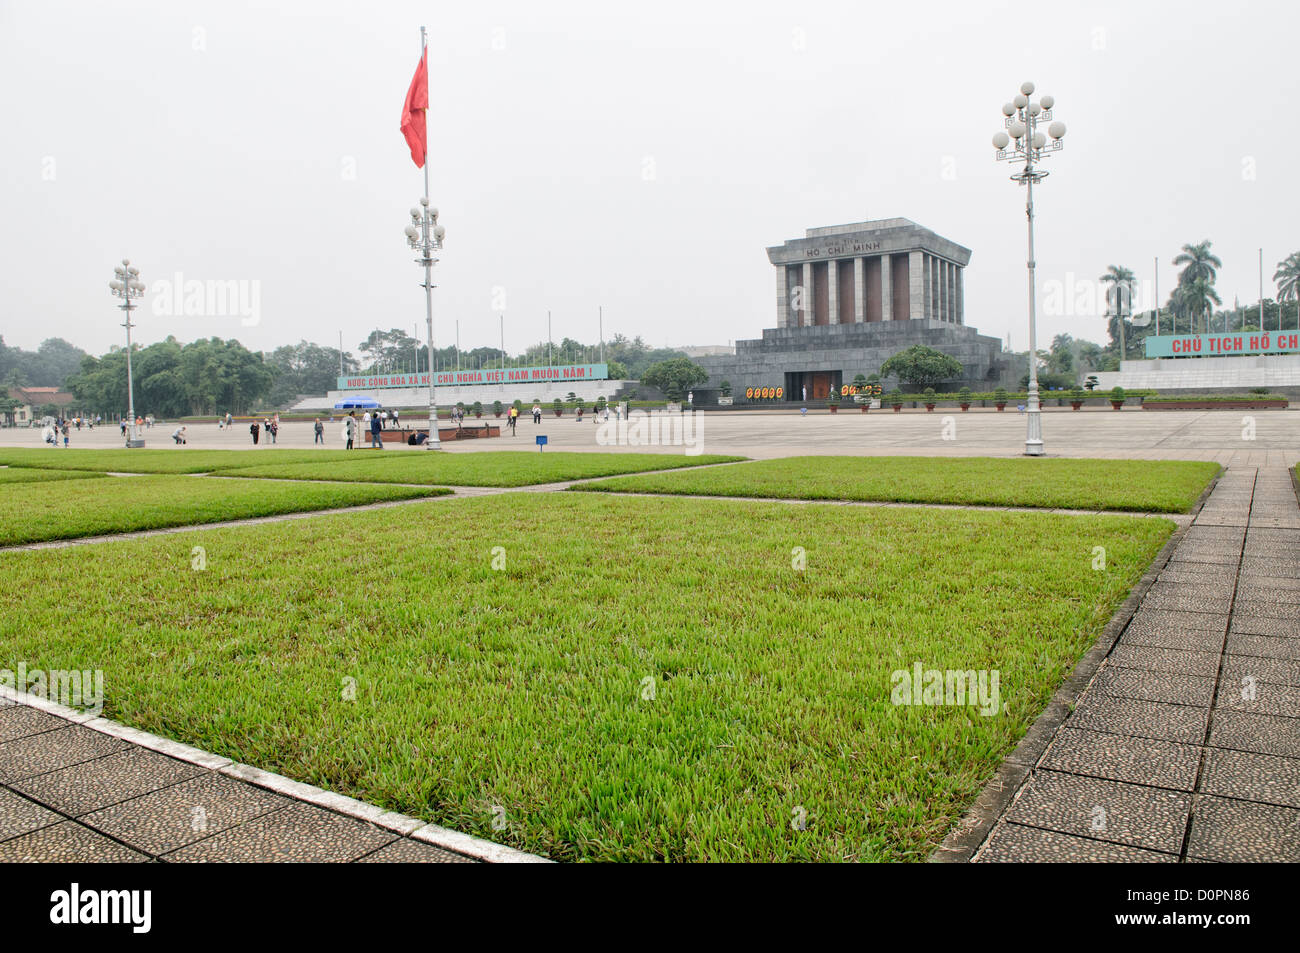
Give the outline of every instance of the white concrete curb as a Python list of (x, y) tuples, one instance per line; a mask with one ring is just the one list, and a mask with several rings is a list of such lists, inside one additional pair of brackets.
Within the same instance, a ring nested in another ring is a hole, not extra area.
[(490, 863), (553, 863), (547, 859), (472, 836), (433, 825), (419, 819), (384, 810), (376, 806), (247, 765), (86, 712), (82, 712), (31, 694), (0, 685), (0, 697), (67, 720), (71, 722), (194, 765), (238, 779), (292, 799), (312, 804), (450, 851)]

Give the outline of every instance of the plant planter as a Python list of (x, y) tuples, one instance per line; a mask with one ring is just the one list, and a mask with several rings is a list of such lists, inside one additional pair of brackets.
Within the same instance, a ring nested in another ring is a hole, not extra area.
[(1005, 402), (997, 402), (995, 405), (997, 411), (1000, 412), (1004, 411), (1006, 405)]
[(829, 411), (833, 414), (837, 413), (838, 409), (838, 405), (829, 405)]
[(935, 405), (934, 403), (926, 403), (925, 406), (927, 412), (933, 412)]
[(561, 417), (563, 412), (562, 410), (555, 410), (554, 412), (554, 416), (557, 417)]
[(902, 406), (901, 404), (892, 405), (894, 413), (901, 413)]
[(1118, 411), (1122, 409), (1123, 403), (1122, 401), (1110, 401), (1113, 410)]
[(961, 403), (960, 408), (963, 412), (967, 412), (970, 407), (970, 403)]
[(1074, 411), (1079, 411), (1082, 406), (1082, 401), (1071, 401), (1071, 406)]
[(500, 412), (494, 412), (494, 417), (499, 418), (503, 416), (504, 415)]
[(870, 408), (868, 404), (863, 404), (861, 407), (861, 413), (868, 413)]

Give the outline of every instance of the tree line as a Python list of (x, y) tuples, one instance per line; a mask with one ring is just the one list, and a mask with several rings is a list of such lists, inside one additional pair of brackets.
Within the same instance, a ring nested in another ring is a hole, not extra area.
[[(231, 413), (240, 414), (290, 406), (304, 396), (319, 396), (337, 387), (337, 376), (370, 373), (400, 373), (429, 370), (428, 348), (406, 332), (376, 330), (358, 345), (358, 355), (303, 340), (268, 352), (250, 351), (235, 339), (205, 338), (184, 345), (173, 336), (147, 346), (133, 345), (131, 362), (137, 412), (165, 418)], [(0, 386), (56, 386), (72, 393), (78, 401), (74, 412), (114, 416), (127, 412), (126, 349), (117, 346), (97, 358), (58, 337), (45, 340), (35, 352), (6, 346), (0, 337)], [(685, 356), (680, 350), (651, 348), (640, 338), (617, 334), (604, 344), (604, 358), (613, 379), (637, 378), (656, 363)], [(522, 366), (597, 362), (602, 348), (566, 338), (557, 343), (540, 342), (504, 359), (507, 366)], [(434, 350), (436, 369), (463, 368), (500, 366), (503, 357), (499, 348), (476, 348), (458, 354), (454, 344)], [(0, 400), (16, 402), (12, 397), (0, 393)]]

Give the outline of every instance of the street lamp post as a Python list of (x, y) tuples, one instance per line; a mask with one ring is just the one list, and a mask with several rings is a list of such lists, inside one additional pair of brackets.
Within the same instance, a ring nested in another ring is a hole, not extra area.
[[(1036, 457), (1044, 454), (1036, 361), (1036, 326), (1033, 185), (1047, 176), (1048, 172), (1035, 167), (1048, 153), (1061, 150), (1066, 129), (1064, 122), (1052, 121), (1053, 97), (1044, 95), (1037, 101), (1030, 101), (1036, 86), (1026, 81), (1013, 101), (1002, 106), (1005, 130), (995, 134), (993, 140), (998, 160), (1024, 164), (1023, 169), (1010, 178), (1027, 188), (1029, 325), (1029, 381), (1025, 454)], [(1049, 122), (1046, 134), (1039, 130), (1039, 124)]]
[(429, 410), (429, 435), (425, 449), (440, 450), (435, 387), (435, 375), (432, 359), (435, 348), (432, 302), (432, 269), (437, 260), (433, 254), (442, 248), (445, 230), (438, 222), (438, 210), (429, 205), (428, 196), (420, 198), (421, 209), (410, 209), (411, 222), (405, 229), (408, 245), (422, 256), (414, 261), (425, 269), (426, 312), (430, 359), (428, 392)]
[(133, 302), (144, 294), (146, 287), (145, 283), (139, 279), (139, 269), (124, 258), (119, 266), (114, 268), (115, 278), (109, 282), (111, 293), (116, 297), (121, 298), (123, 303), (117, 306), (127, 314), (123, 326), (126, 330), (127, 343), (126, 354), (128, 397), (129, 434), (126, 446), (130, 448), (144, 447), (144, 439), (135, 423), (136, 419), (133, 398), (133, 383), (131, 357), (131, 311), (138, 307)]

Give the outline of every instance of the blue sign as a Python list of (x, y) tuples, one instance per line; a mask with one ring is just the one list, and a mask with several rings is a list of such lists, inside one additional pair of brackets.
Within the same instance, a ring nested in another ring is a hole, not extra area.
[(539, 448), (539, 452), (543, 450), (541, 449), (548, 443), (548, 439), (547, 435), (537, 435), (535, 439), (537, 444)]

